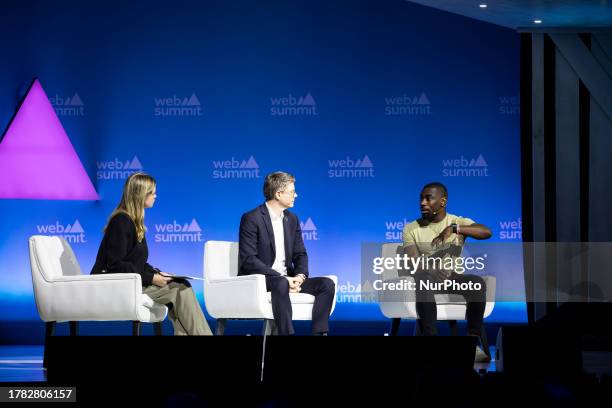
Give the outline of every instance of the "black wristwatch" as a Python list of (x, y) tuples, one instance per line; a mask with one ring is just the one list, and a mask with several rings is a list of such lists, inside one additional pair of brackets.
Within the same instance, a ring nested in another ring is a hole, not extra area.
[(456, 234), (457, 232), (457, 224), (455, 223), (451, 223), (450, 225), (452, 228), (452, 232)]

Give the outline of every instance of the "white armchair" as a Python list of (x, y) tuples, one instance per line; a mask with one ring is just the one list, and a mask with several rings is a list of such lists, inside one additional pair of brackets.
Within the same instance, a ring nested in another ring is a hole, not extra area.
[[(418, 319), (414, 294), (414, 291), (406, 291), (401, 294), (403, 299), (393, 299), (389, 301), (380, 300), (379, 304), (381, 311), (385, 316), (392, 319), (391, 326), (390, 335), (396, 335), (398, 331), (401, 319)], [(456, 321), (465, 319), (466, 307), (466, 301), (462, 296), (450, 294), (436, 294), (435, 297), (437, 308), (437, 316), (438, 320), (448, 321), (453, 335), (457, 334)], [(492, 312), (495, 304), (494, 300), (495, 298), (496, 280), (495, 276), (482, 276), (486, 284), (486, 303), (484, 317), (488, 317)], [(384, 258), (394, 258), (403, 245), (396, 243), (388, 243), (382, 245), (382, 252), (381, 256)], [(414, 280), (413, 276), (399, 276), (397, 269), (384, 270), (383, 281), (388, 282), (402, 280)], [(481, 336), (481, 340), (486, 353), (488, 353), (488, 345), (486, 333), (483, 325)], [(420, 334), (418, 323), (415, 326), (415, 334)]]
[[(142, 293), (141, 275), (137, 274), (113, 274), (83, 275), (74, 253), (64, 238), (52, 236), (37, 236), (29, 237), (29, 252), (35, 300), (40, 317), (46, 324), (46, 340), (53, 334), (55, 323), (69, 321), (71, 335), (77, 335), (77, 321), (103, 321), (126, 320), (133, 321), (133, 334), (138, 335), (140, 330), (140, 322), (160, 323), (164, 320), (168, 311), (166, 306), (155, 302), (148, 296)], [(156, 326), (156, 334), (161, 334), (161, 323)]]
[[(271, 293), (266, 290), (265, 275), (258, 275), (238, 276), (238, 256), (239, 246), (238, 242), (213, 241), (206, 241), (204, 252), (204, 296), (206, 308), (209, 314), (217, 320), (217, 335), (223, 335), (227, 320), (233, 320), (246, 319), (251, 320), (264, 319), (264, 334), (269, 333), (273, 319), (273, 315), (271, 303)], [(293, 320), (311, 320), (314, 296), (301, 293), (290, 293), (293, 313)], [(337, 276), (326, 276), (333, 280), (337, 287)], [(335, 307), (336, 300), (335, 295), (332, 307), (332, 313)]]

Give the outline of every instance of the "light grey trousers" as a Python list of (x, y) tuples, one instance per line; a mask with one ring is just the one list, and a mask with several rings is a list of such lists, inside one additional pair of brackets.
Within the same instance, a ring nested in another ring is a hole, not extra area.
[(174, 335), (213, 335), (209, 327), (198, 301), (192, 288), (184, 283), (172, 281), (165, 286), (161, 287), (154, 285), (147, 286), (143, 289), (143, 293), (147, 294), (155, 302), (167, 305), (172, 304), (167, 317), (172, 321), (174, 329)]

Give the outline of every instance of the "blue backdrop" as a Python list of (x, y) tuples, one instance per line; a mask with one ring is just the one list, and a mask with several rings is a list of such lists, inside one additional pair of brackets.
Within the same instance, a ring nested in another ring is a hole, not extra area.
[[(158, 201), (146, 216), (151, 264), (174, 273), (201, 275), (205, 240), (237, 240), (240, 215), (261, 203), (263, 177), (270, 171), (285, 170), (295, 174), (298, 196), (294, 210), (304, 224), (312, 275), (337, 274), (341, 282), (335, 320), (384, 319), (377, 306), (359, 301), (361, 242), (399, 241), (403, 224), (419, 216), (418, 195), (423, 183), (438, 180), (449, 186), (449, 212), (472, 218), (493, 228), (495, 240), (520, 240), (519, 61), (519, 35), (511, 30), (401, 1), (230, 1), (62, 2), (5, 1), (0, 19), (0, 45), (3, 56), (0, 79), (0, 121), (6, 126), (33, 77), (38, 76), (102, 200), (94, 202), (0, 200), (0, 320), (39, 320), (33, 297), (26, 238), (39, 233), (66, 235), (85, 273), (90, 272), (107, 218), (118, 201), (128, 172), (142, 169), (158, 179)], [(525, 321), (524, 307), (519, 304), (498, 304), (491, 320)], [(62, 233), (61, 229), (78, 221), (83, 232)], [(522, 273), (511, 277), (522, 281)]]

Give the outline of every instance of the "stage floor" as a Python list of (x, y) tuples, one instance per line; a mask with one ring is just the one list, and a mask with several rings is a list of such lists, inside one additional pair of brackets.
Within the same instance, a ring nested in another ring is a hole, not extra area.
[(0, 382), (44, 382), (46, 379), (46, 373), (42, 366), (43, 358), (44, 346), (34, 346), (28, 345), (24, 346), (17, 345), (13, 346), (0, 346)]
[[(11, 345), (0, 346), (0, 383), (9, 382), (46, 382), (46, 372), (42, 367), (44, 346), (18, 345), (12, 346)], [(474, 368), (478, 373), (491, 372), (496, 371), (495, 359), (488, 363), (475, 363)], [(493, 345), (490, 349), (493, 357), (495, 355), (495, 348)]]
[[(583, 374), (561, 378), (535, 377), (497, 372), (496, 362), (473, 364), (474, 373), (470, 376), (468, 363), (459, 372), (450, 368), (458, 361), (448, 354), (435, 364), (443, 363), (433, 371), (405, 371), (402, 377), (383, 377), (383, 382), (376, 381), (377, 376), (363, 375), (359, 369), (360, 365), (351, 360), (356, 348), (349, 347), (350, 354), (338, 359), (338, 364), (348, 363), (349, 371), (337, 370), (339, 383), (346, 392), (333, 393), (330, 402), (357, 404), (369, 401), (375, 405), (384, 393), (386, 401), (415, 401), (423, 404), (431, 400), (431, 395), (439, 390), (440, 382), (450, 387), (447, 393), (436, 394), (446, 405), (453, 403), (464, 406), (487, 407), (501, 395), (512, 405), (520, 404), (528, 394), (540, 406), (594, 406), (599, 401), (612, 399), (612, 352), (583, 352)], [(66, 369), (62, 360), (67, 356), (56, 350), (48, 382), (46, 370), (42, 368), (44, 346), (22, 345), (0, 345), (0, 385), (12, 387), (42, 387), (63, 383), (61, 375), (77, 372), (77, 376), (67, 382), (78, 389), (78, 400), (85, 404), (100, 400), (99, 378), (108, 378), (108, 372), (96, 372), (101, 363), (82, 363), (82, 355), (75, 354)], [(170, 383), (156, 389), (148, 398), (147, 406), (227, 406), (228, 393), (222, 392), (224, 386), (210, 381), (215, 376), (224, 379), (237, 374), (241, 379), (239, 370), (248, 369), (248, 365), (235, 364), (236, 358), (230, 358), (230, 363), (222, 362), (223, 366), (218, 366), (220, 359), (213, 356), (211, 365), (218, 367), (205, 375), (191, 378), (189, 384)], [(319, 399), (302, 395), (296, 401), (293, 390), (277, 387), (279, 364), (272, 364), (266, 372), (274, 378), (267, 384), (247, 385), (240, 394), (231, 394), (231, 400), (245, 401), (244, 406), (289, 406), (312, 407)], [(133, 391), (131, 382), (108, 383), (112, 392), (104, 395), (107, 404), (113, 403), (119, 395), (127, 401), (141, 402), (142, 393)], [(538, 350), (542, 358), (529, 362), (525, 374), (546, 370), (546, 350)], [(225, 350), (216, 357), (228, 358), (227, 349), (238, 350), (235, 345), (242, 342), (241, 336), (227, 336), (234, 339), (216, 350)], [(286, 354), (287, 345), (280, 342), (276, 358), (272, 357), (271, 362), (279, 362), (278, 356)], [(125, 361), (124, 356), (119, 356), (116, 362), (110, 364), (111, 370)], [(332, 350), (338, 350), (338, 340), (344, 345), (343, 339), (334, 339)], [(366, 371), (376, 366), (366, 359), (364, 363)], [(379, 385), (386, 391), (382, 394), (372, 392)], [(201, 367), (205, 360), (195, 358), (195, 364)], [(380, 349), (381, 341), (368, 341)], [(202, 384), (214, 384), (214, 392)], [(398, 389), (397, 382), (388, 382), (394, 378), (402, 384)], [(296, 368), (296, 373), (304, 370), (304, 366)], [(226, 371), (220, 373), (219, 367), (225, 367)], [(62, 347), (62, 343), (56, 343), (53, 347)], [(440, 343), (431, 345), (438, 350)], [(396, 391), (387, 393), (389, 386)], [(392, 348), (399, 351), (398, 343)], [(374, 375), (382, 371), (369, 371)], [(516, 393), (521, 386), (524, 392)], [(428, 357), (426, 365), (433, 362)], [(159, 339), (150, 338), (155, 344)], [(315, 378), (310, 371), (308, 378)], [(495, 355), (495, 346), (490, 351)], [(405, 358), (402, 367), (407, 367)], [(240, 360), (243, 353), (237, 353)], [(132, 338), (125, 343), (133, 343)], [(116, 346), (108, 349), (117, 350)]]
[[(42, 368), (44, 346), (20, 345), (5, 345), (0, 347), (0, 383), (11, 382), (46, 382), (46, 371)], [(586, 373), (601, 375), (612, 375), (612, 352), (595, 352), (589, 351), (583, 353), (583, 367)], [(474, 363), (474, 367), (475, 371), (481, 374), (488, 372), (496, 372), (496, 363), (494, 359), (489, 363)], [(495, 356), (495, 346), (490, 346), (491, 355)], [(538, 362), (534, 360), (534, 365), (537, 366)]]

